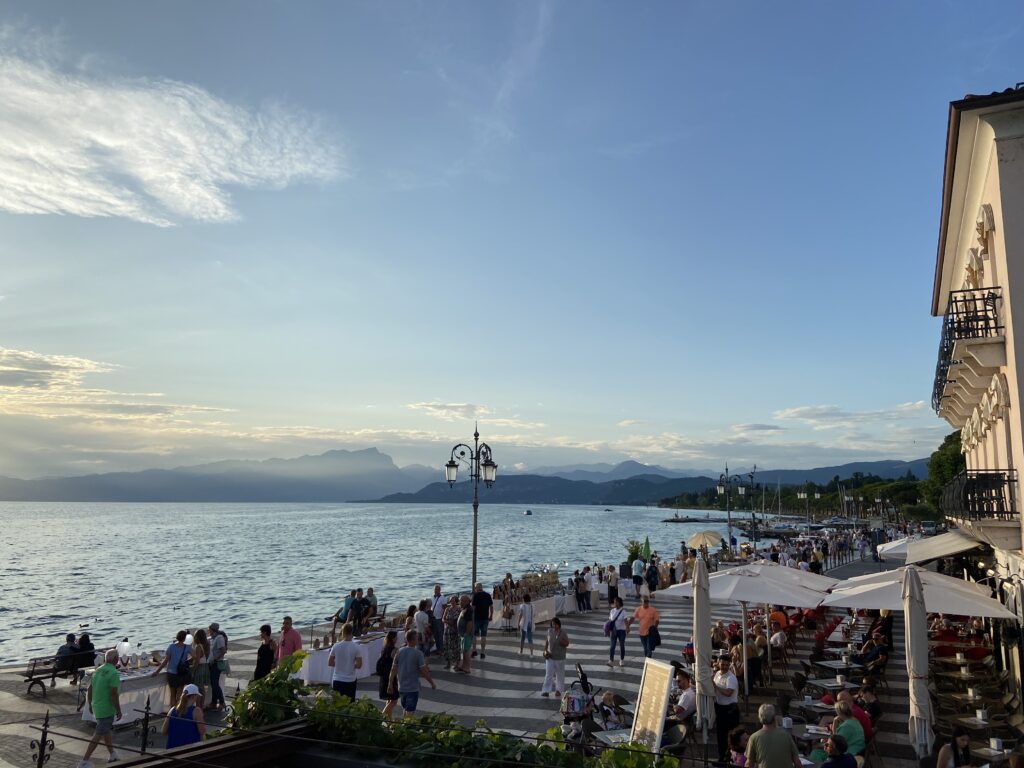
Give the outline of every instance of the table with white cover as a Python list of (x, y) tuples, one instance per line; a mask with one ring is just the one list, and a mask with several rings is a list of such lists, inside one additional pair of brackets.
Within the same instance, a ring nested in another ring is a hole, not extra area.
[[(333, 669), (328, 663), (331, 647), (318, 650), (310, 650), (295, 677), (307, 684), (331, 684), (333, 676)], [(385, 637), (384, 633), (375, 633), (360, 638), (355, 641), (362, 659), (362, 667), (356, 670), (356, 679), (362, 679), (374, 674), (377, 662), (382, 652)]]
[[(139, 669), (119, 669), (121, 685), (119, 699), (122, 712), (121, 718), (115, 719), (115, 726), (130, 724), (142, 718), (147, 699), (150, 699), (151, 712), (161, 712), (165, 710), (165, 700), (168, 694), (166, 672), (162, 671), (156, 676), (152, 675), (153, 669), (149, 667), (143, 667)], [(87, 703), (82, 703), (82, 721), (93, 722), (97, 720), (90, 710)], [(91, 675), (81, 686), (80, 690), (83, 696), (87, 694), (88, 683), (91, 679)]]

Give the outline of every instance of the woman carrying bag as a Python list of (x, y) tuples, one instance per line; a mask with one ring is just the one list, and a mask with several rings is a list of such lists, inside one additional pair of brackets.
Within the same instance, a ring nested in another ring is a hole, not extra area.
[(565, 689), (564, 680), (564, 670), (566, 655), (566, 649), (570, 643), (568, 636), (562, 629), (560, 618), (554, 617), (551, 621), (551, 625), (546, 637), (544, 650), (545, 666), (545, 676), (541, 695), (546, 698), (553, 692), (557, 698)]

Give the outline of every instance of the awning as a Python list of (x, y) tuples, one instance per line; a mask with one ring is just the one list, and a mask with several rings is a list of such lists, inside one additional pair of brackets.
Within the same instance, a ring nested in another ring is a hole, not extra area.
[(950, 531), (946, 533), (913, 541), (908, 546), (906, 562), (910, 564), (952, 555), (982, 546), (982, 542), (967, 536), (959, 531)]

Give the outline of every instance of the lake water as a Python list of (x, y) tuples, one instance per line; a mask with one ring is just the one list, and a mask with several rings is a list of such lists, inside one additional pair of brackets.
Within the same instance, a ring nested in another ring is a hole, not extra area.
[[(334, 612), (349, 589), (372, 586), (391, 614), (430, 594), (434, 582), (442, 583), (446, 592), (468, 589), (471, 570), (472, 513), (469, 505), (318, 504), (144, 504), (0, 503), (0, 664), (54, 652), (67, 632), (89, 631), (98, 648), (127, 637), (147, 650), (165, 646), (177, 630), (219, 622), (230, 637), (253, 636), (265, 621), (277, 629), (284, 614), (293, 615), (300, 630)], [(726, 530), (724, 513), (713, 512), (707, 522), (696, 524), (662, 524), (672, 511), (653, 508), (621, 507), (610, 511), (589, 506), (531, 506), (533, 516), (524, 516), (525, 505), (480, 505), (478, 575), (487, 585), (511, 571), (515, 576), (543, 564), (564, 563), (562, 574), (584, 564), (618, 562), (625, 558), (624, 541), (649, 535), (652, 548), (667, 556), (678, 550), (681, 540), (701, 529)]]

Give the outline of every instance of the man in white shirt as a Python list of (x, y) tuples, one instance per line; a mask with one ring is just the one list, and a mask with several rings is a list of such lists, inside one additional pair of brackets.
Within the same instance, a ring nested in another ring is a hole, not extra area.
[(718, 764), (728, 764), (728, 733), (741, 723), (738, 704), (738, 695), (739, 691), (738, 680), (731, 670), (731, 665), (728, 657), (720, 657), (717, 662), (717, 671), (713, 677), (713, 685), (715, 692), (716, 733), (718, 749)]
[(773, 648), (777, 648), (782, 649), (786, 645), (788, 638), (787, 634), (782, 629), (777, 622), (773, 622), (772, 625), (773, 633), (771, 636), (769, 641)]
[(442, 620), (446, 602), (443, 597), (440, 584), (435, 584), (433, 590), (433, 595), (431, 599), (430, 619), (430, 623), (432, 634), (432, 642), (437, 656), (443, 656), (443, 627)]
[(681, 669), (676, 671), (676, 684), (680, 690), (680, 694), (673, 708), (673, 714), (675, 719), (682, 723), (684, 723), (692, 717), (696, 710), (696, 690), (693, 684), (689, 673)]
[(355, 702), (357, 684), (356, 671), (362, 668), (362, 657), (358, 646), (353, 639), (353, 626), (347, 622), (342, 629), (342, 639), (332, 647), (328, 659), (328, 665), (333, 668), (332, 681), (332, 689), (347, 697)]
[(585, 566), (583, 574), (584, 578), (584, 587), (585, 591), (584, 596), (584, 604), (588, 612), (594, 608), (591, 604), (591, 594), (593, 590), (593, 574), (589, 566)]
[(642, 559), (643, 558), (638, 558), (632, 562), (632, 573), (634, 586), (635, 598), (639, 599), (641, 591), (641, 585), (643, 581), (643, 574), (646, 569), (646, 565)]

